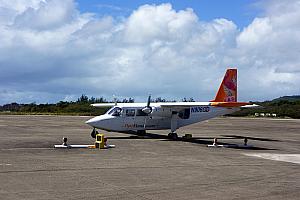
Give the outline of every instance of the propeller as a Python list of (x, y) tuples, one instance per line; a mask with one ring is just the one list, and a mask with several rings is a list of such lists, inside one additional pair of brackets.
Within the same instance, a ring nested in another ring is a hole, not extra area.
[(152, 111), (152, 107), (150, 106), (151, 96), (152, 95), (149, 95), (147, 103), (147, 106), (142, 109), (143, 112), (147, 114), (150, 114)]
[[(149, 95), (146, 107), (145, 106), (142, 110), (144, 113), (148, 115), (152, 113), (152, 107), (150, 106), (151, 96), (152, 95)], [(147, 117), (145, 117), (144, 125), (144, 129), (146, 129), (147, 119)]]

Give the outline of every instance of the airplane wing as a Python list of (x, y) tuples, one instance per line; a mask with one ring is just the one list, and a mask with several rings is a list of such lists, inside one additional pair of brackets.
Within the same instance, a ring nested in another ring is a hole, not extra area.
[(178, 111), (182, 110), (186, 108), (192, 107), (203, 106), (212, 106), (219, 107), (234, 108), (238, 107), (243, 108), (252, 108), (260, 106), (258, 105), (245, 102), (167, 102), (165, 103), (160, 103), (160, 106), (163, 108), (170, 108), (174, 111)]
[(164, 102), (162, 103), (157, 103), (162, 107), (168, 108), (179, 107), (184, 108), (196, 106), (207, 106), (224, 107), (237, 107), (248, 108), (259, 107), (259, 105), (253, 104), (246, 102)]
[(159, 103), (162, 109), (163, 108), (168, 108), (172, 110), (173, 111), (179, 112), (184, 109), (192, 107), (203, 106), (209, 106), (210, 104), (210, 102), (163, 102)]
[(115, 103), (94, 103), (96, 104), (91, 104), (91, 106), (96, 107), (111, 107), (115, 106)]
[[(182, 109), (190, 107), (203, 106), (207, 106), (226, 107), (236, 107), (249, 108), (258, 107), (259, 105), (247, 103), (248, 102), (158, 102), (156, 103), (151, 103), (151, 106), (156, 107), (161, 106), (159, 107), (168, 108), (180, 108)], [(146, 103), (117, 103), (117, 106), (124, 107), (142, 107), (146, 105)], [(116, 105), (115, 103), (94, 103), (96, 104), (91, 104), (91, 106), (98, 107), (112, 107)]]
[[(116, 103), (118, 104), (114, 103), (94, 103), (96, 104), (91, 104), (91, 106), (98, 107), (111, 107), (115, 106), (126, 107), (144, 107), (148, 104), (146, 103)], [(151, 103), (151, 106), (156, 106), (159, 104), (157, 103)]]
[(206, 106), (210, 105), (210, 102), (159, 102), (161, 103), (157, 103), (162, 107), (169, 108), (179, 107), (184, 108), (196, 106)]
[[(194, 107), (199, 106), (208, 106), (212, 103), (208, 102), (154, 102), (150, 104), (152, 107), (156, 107), (167, 108), (172, 109), (172, 111), (176, 111), (178, 112), (186, 108)], [(94, 103), (96, 104), (91, 104), (91, 106), (98, 107), (111, 107), (115, 106), (126, 107), (144, 107), (148, 104), (146, 103), (117, 103), (117, 105), (114, 103)]]

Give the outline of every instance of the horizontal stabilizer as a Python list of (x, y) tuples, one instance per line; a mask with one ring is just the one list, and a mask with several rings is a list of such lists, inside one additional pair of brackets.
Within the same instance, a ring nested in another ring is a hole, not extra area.
[(249, 105), (241, 106), (241, 108), (251, 108), (264, 107), (256, 104), (251, 104), (253, 105)]
[(250, 103), (244, 102), (211, 102), (210, 104), (211, 106), (222, 107), (240, 107), (250, 105)]

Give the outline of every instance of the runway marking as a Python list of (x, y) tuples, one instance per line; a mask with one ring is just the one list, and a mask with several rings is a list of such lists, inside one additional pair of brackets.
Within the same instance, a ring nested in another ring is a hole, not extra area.
[(11, 166), (13, 164), (5, 163), (0, 163), (0, 166)]
[(297, 164), (300, 164), (300, 154), (283, 154), (267, 153), (245, 153), (244, 155), (256, 157), (272, 160), (279, 161), (289, 162)]
[(3, 151), (10, 150), (8, 151), (17, 150), (52, 150), (55, 148), (40, 148), (36, 147), (38, 148), (14, 148), (0, 149), (2, 151)]

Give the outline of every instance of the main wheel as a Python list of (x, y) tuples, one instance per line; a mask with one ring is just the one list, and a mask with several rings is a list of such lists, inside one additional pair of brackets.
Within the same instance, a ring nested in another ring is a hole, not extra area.
[(137, 130), (137, 134), (140, 136), (142, 136), (146, 135), (146, 131), (144, 130)]
[(172, 139), (175, 140), (179, 139), (178, 138), (178, 137), (177, 133), (173, 133), (172, 135)]
[(178, 138), (178, 137), (177, 133), (170, 133), (169, 132), (168, 137), (173, 140), (177, 140)]

